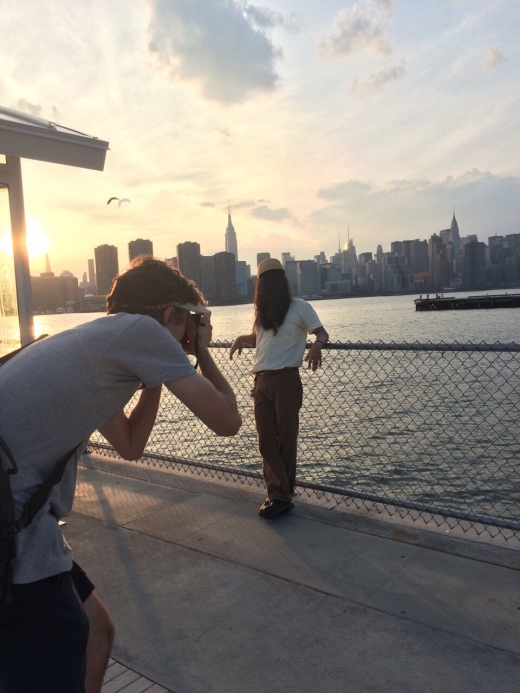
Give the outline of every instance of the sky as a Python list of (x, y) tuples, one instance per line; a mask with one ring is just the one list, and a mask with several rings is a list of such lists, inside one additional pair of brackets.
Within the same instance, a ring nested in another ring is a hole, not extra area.
[[(520, 41), (520, 2), (513, 0), (264, 0), (257, 5), (237, 0), (97, 0), (0, 0), (0, 105), (39, 116), (110, 142), (104, 173), (26, 160), (22, 163), (32, 274), (44, 271), (46, 249), (54, 272), (71, 271), (81, 279), (95, 246), (106, 242), (118, 246), (120, 269), (128, 265), (128, 241), (138, 238), (152, 239), (157, 258), (175, 257), (178, 242), (198, 241), (205, 256), (225, 249), (228, 202), (238, 241), (238, 259), (247, 261), (255, 272), (257, 251), (276, 257), (287, 251), (302, 261), (324, 251), (328, 257), (345, 244), (349, 232), (358, 253), (376, 250), (378, 243), (388, 252), (391, 241), (428, 237), (450, 225), (454, 208), (462, 237), (474, 233), (482, 241), (495, 234), (520, 233)], [(131, 199), (120, 207), (105, 202), (112, 196)]]

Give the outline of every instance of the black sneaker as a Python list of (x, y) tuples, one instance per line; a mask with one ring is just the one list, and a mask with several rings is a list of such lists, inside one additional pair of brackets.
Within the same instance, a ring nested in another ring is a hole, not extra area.
[(293, 503), (289, 501), (281, 501), (276, 499), (271, 501), (267, 505), (267, 501), (262, 505), (259, 512), (260, 516), (266, 519), (273, 519), (278, 516), (291, 510), (295, 507)]

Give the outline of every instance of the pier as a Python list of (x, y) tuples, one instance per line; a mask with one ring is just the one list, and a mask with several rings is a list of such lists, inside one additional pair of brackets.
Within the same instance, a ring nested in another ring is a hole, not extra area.
[(441, 294), (437, 294), (431, 298), (428, 294), (426, 298), (421, 297), (414, 301), (416, 311), (445, 310), (465, 310), (482, 309), (505, 308), (516, 308), (520, 307), (520, 294), (506, 294), (497, 295), (483, 295), (463, 297), (449, 296), (445, 296)]
[(79, 473), (74, 510), (64, 529), (77, 559), (93, 580), (116, 625), (115, 663), (108, 670), (104, 693), (339, 693), (385, 692), (516, 693), (520, 688), (520, 629), (518, 592), (520, 553), (504, 543), (449, 530), (445, 523), (429, 531), (359, 510), (346, 512), (299, 492), (294, 512), (270, 523), (258, 517), (258, 507), (265, 497), (264, 490), (215, 480), (85, 454)]

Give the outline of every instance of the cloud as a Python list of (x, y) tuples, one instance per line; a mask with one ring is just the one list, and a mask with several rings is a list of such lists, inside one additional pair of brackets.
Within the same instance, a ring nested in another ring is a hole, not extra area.
[[(231, 204), (230, 207), (233, 210), (254, 207), (256, 203), (257, 202), (250, 200), (245, 200), (235, 203)], [(227, 211), (227, 206), (225, 207), (226, 211)]]
[(449, 176), (439, 181), (431, 181), (423, 179), (390, 181), (383, 184), (370, 181), (349, 180), (319, 190), (316, 196), (326, 201), (326, 205), (312, 213), (311, 220), (315, 237), (344, 231), (350, 222), (351, 236), (355, 237), (358, 251), (373, 250), (380, 242), (386, 250), (391, 241), (417, 238), (425, 239), (449, 225), (453, 208), (455, 207), (461, 235), (477, 234), (481, 241), (496, 233), (501, 234), (518, 233), (518, 219), (520, 215), (520, 177), (493, 174), (473, 169), (457, 176)]
[(335, 17), (333, 23), (332, 34), (321, 39), (317, 45), (319, 55), (326, 59), (333, 59), (350, 55), (358, 51), (366, 50), (377, 56), (387, 57), (393, 53), (385, 33), (388, 23), (392, 17), (394, 4), (393, 0), (362, 0), (350, 9), (342, 9)]
[[(45, 117), (43, 107), (39, 104), (33, 104), (26, 99), (19, 99), (14, 106), (14, 110), (16, 110), (27, 113), (27, 114), (38, 117)], [(54, 123), (58, 121), (59, 116), (58, 111), (56, 107), (52, 106), (49, 112), (50, 120)]]
[(151, 10), (149, 29), (149, 49), (173, 80), (184, 80), (196, 83), (206, 99), (226, 104), (234, 104), (244, 102), (260, 94), (273, 92), (280, 80), (276, 68), (276, 60), (282, 55), (264, 31), (282, 22), (276, 13), (232, 0), (148, 0)]
[(405, 74), (405, 70), (404, 63), (372, 74), (364, 81), (355, 76), (351, 83), (351, 92), (368, 93), (381, 90), (386, 83), (392, 81), (403, 78)]
[(41, 117), (42, 111), (42, 106), (38, 104), (31, 104), (28, 100), (24, 99), (19, 99), (16, 104), (15, 109), (16, 110), (27, 113), (34, 116)]
[(318, 190), (317, 197), (329, 200), (346, 200), (350, 197), (365, 196), (370, 194), (373, 192), (374, 188), (373, 184), (354, 180), (350, 180)]
[(288, 17), (283, 14), (264, 7), (260, 8), (243, 2), (242, 8), (245, 15), (260, 28), (269, 29), (277, 27), (282, 27), (292, 32), (300, 32), (303, 21), (297, 14), (293, 12)]
[(264, 205), (262, 205), (251, 210), (251, 215), (256, 218), (268, 221), (280, 221), (292, 218), (291, 214), (287, 208), (271, 209)]
[(200, 207), (211, 208), (215, 207), (215, 203), (209, 202), (204, 202), (199, 205)]
[(495, 48), (488, 47), (486, 57), (484, 63), (484, 68), (488, 71), (495, 69), (499, 65), (504, 62), (506, 62), (506, 59), (504, 55), (499, 49)]

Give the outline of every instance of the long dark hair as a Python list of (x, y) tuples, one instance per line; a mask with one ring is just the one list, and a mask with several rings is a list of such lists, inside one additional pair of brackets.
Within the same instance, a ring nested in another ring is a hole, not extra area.
[(266, 330), (272, 329), (275, 336), (278, 329), (283, 323), (291, 302), (291, 297), (289, 285), (285, 274), (282, 270), (274, 269), (272, 270), (267, 270), (258, 277), (255, 289), (255, 311), (254, 330), (259, 324)]

